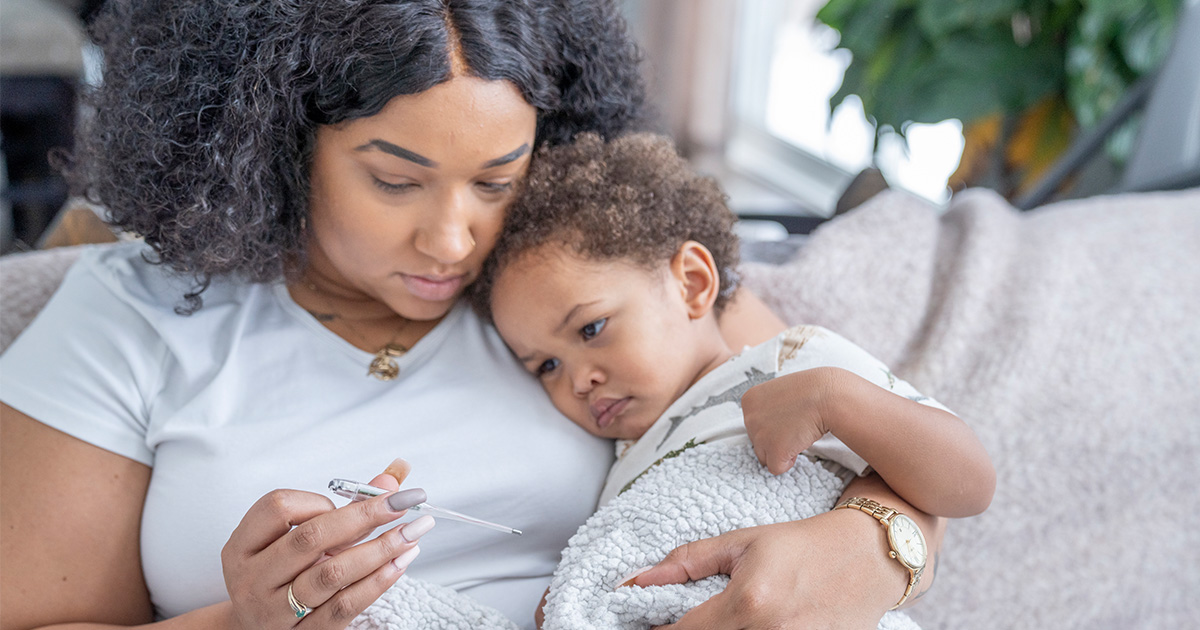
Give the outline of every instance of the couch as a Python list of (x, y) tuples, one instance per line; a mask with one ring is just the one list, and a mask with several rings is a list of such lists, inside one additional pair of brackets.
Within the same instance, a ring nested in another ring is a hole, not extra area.
[[(819, 228), (780, 263), (744, 263), (742, 280), (790, 323), (806, 322), (830, 327), (872, 352), (919, 389), (945, 403), (974, 428), (993, 457), (999, 478), (995, 498), (987, 513), (950, 523), (934, 589), (909, 613), (924, 628), (1186, 628), (1200, 624), (1200, 531), (1191, 519), (1200, 513), (1200, 492), (1191, 485), (1200, 473), (1200, 190), (1133, 194), (1064, 202), (1023, 214), (989, 190), (959, 192), (945, 211), (909, 194), (889, 190)], [(0, 351), (13, 339), (47, 299), (81, 247), (0, 257)]]

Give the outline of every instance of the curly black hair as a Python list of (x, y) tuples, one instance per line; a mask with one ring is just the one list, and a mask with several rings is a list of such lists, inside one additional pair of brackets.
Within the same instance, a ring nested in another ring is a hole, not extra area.
[(306, 217), (314, 136), (318, 127), (376, 114), (395, 96), (419, 93), (452, 78), (452, 54), (465, 63), (467, 74), (489, 80), (509, 80), (538, 111), (537, 145), (565, 143), (584, 130), (612, 136), (628, 130), (648, 128), (652, 119), (638, 67), (640, 58), (613, 0), (110, 0), (92, 24), (92, 35), (104, 52), (103, 84), (82, 97), (91, 114), (79, 125), (73, 154), (58, 159), (75, 192), (106, 208), (114, 225), (144, 237), (158, 261), (196, 280), (184, 311), (200, 308), (200, 295), (214, 276), (228, 274), (256, 282), (276, 280), (295, 269), (304, 258), (303, 222)]
[(490, 303), (493, 285), (500, 272), (524, 253), (548, 243), (560, 244), (590, 260), (623, 260), (653, 270), (670, 260), (685, 241), (693, 240), (709, 248), (720, 276), (720, 290), (713, 309), (719, 314), (736, 288), (739, 241), (732, 228), (737, 216), (727, 207), (727, 198), (713, 178), (699, 175), (677, 152), (671, 139), (650, 133), (633, 133), (606, 141), (594, 132), (579, 135), (572, 144), (544, 147), (536, 153), (518, 198), (510, 205), (499, 240), (468, 293), (474, 307), (483, 316), (490, 319)]

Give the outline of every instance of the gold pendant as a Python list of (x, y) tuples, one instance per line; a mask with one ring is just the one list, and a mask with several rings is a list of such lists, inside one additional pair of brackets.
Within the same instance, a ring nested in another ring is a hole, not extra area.
[(373, 376), (382, 381), (388, 381), (397, 377), (400, 371), (397, 363), (394, 359), (403, 355), (409, 350), (400, 344), (390, 343), (377, 352), (369, 367), (368, 375)]

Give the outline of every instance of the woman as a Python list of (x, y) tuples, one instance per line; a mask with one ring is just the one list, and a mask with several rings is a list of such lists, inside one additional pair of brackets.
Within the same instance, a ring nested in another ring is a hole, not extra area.
[[(95, 27), (106, 58), (105, 83), (91, 99), (95, 117), (79, 137), (72, 174), (77, 186), (111, 211), (114, 223), (144, 237), (148, 249), (134, 243), (84, 257), (39, 318), (3, 357), (3, 630), (82, 620), (105, 628), (154, 622), (170, 628), (342, 628), (395, 581), (423, 548), (412, 575), (451, 586), (527, 624), (567, 538), (592, 510), (612, 449), (561, 423), (494, 334), (457, 301), (494, 243), (506, 205), (536, 146), (590, 130), (607, 136), (643, 125), (643, 95), (634, 52), (608, 2), (195, 2), (111, 2)], [(876, 523), (846, 515), (746, 530), (691, 546), (639, 582), (681, 579), (710, 570), (734, 571), (727, 595), (680, 623), (822, 623), (852, 607), (858, 617), (831, 619), (847, 626), (871, 625), (905, 588), (902, 567), (886, 559)], [(520, 540), (447, 522), (426, 538), (428, 521), (394, 524), (422, 494), (404, 491), (339, 509), (320, 492), (332, 477), (366, 477), (399, 454), (415, 465), (408, 485), (425, 488), (432, 502), (526, 530)], [(766, 339), (782, 327), (752, 296), (741, 296), (729, 318), (731, 344)], [(856, 491), (916, 515), (888, 489), (868, 477)], [(763, 399), (786, 410), (786, 395)], [(357, 542), (390, 523), (383, 536)], [(815, 601), (847, 604), (807, 609)]]

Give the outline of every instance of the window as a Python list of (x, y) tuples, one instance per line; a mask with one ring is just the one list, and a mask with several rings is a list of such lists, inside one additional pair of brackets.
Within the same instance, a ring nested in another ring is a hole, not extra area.
[[(815, 14), (823, 3), (819, 0), (758, 0), (739, 4), (734, 45), (732, 121), (725, 155), (733, 170), (752, 175), (789, 194), (814, 213), (830, 217), (839, 196), (854, 175), (872, 164), (875, 131), (856, 99), (850, 97), (830, 115), (827, 101), (840, 85), (842, 75), (850, 60), (848, 51), (836, 49), (838, 32), (815, 21)], [(903, 188), (937, 202), (948, 200), (947, 180), (957, 166), (963, 147), (960, 122), (955, 119), (931, 125), (912, 125), (906, 129), (907, 144), (893, 131), (882, 134), (873, 160), (891, 186)]]

